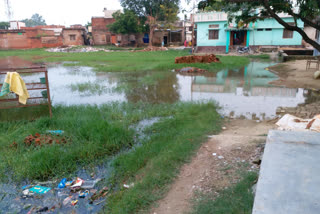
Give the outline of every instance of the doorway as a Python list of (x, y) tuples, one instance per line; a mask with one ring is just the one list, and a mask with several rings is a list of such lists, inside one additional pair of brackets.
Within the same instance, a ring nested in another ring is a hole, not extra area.
[(247, 31), (243, 31), (244, 30), (240, 31), (232, 31), (231, 34), (231, 45), (234, 46), (246, 46)]
[(165, 35), (163, 39), (164, 41), (164, 45), (167, 45), (168, 41), (168, 37), (166, 36)]

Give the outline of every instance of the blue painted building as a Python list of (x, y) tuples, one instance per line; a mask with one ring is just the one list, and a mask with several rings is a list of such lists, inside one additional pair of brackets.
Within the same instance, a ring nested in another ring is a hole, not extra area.
[[(194, 15), (194, 21), (197, 27), (197, 42), (198, 52), (205, 51), (222, 51), (229, 52), (229, 50), (242, 46), (248, 46), (253, 49), (265, 46), (277, 46), (282, 47), (287, 46), (302, 47), (302, 38), (299, 33), (287, 30), (274, 19), (267, 19), (239, 27), (237, 27), (235, 23), (228, 23), (228, 18), (226, 13), (220, 12), (210, 12), (208, 13), (199, 13)], [(286, 23), (294, 24), (293, 18), (285, 14), (278, 14)], [(299, 27), (304, 28), (304, 23), (299, 19), (297, 23)]]

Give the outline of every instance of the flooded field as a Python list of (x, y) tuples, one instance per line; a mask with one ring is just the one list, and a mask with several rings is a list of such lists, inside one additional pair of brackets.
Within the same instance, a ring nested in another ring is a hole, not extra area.
[[(179, 101), (213, 101), (218, 103), (222, 107), (221, 112), (224, 116), (239, 117), (244, 117), (248, 119), (268, 119), (275, 116), (277, 107), (283, 106), (288, 107), (294, 107), (304, 102), (306, 98), (307, 90), (301, 89), (295, 89), (269, 85), (269, 82), (279, 79), (276, 75), (265, 69), (265, 68), (274, 64), (270, 62), (251, 62), (247, 67), (230, 70), (222, 70), (216, 73), (212, 73), (200, 76), (184, 76), (173, 72), (169, 73), (161, 72), (110, 73), (94, 72), (90, 67), (66, 67), (62, 65), (49, 66), (49, 77), (51, 94), (53, 105), (76, 105), (87, 104), (96, 105), (117, 101), (161, 103), (171, 103)], [(32, 76), (27, 76), (25, 80), (33, 79), (38, 77)]]

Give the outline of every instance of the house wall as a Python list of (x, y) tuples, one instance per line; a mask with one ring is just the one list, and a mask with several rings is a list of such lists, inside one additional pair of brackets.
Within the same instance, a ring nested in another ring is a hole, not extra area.
[[(272, 19), (267, 19), (263, 21), (258, 21), (254, 24), (250, 24), (249, 30), (250, 34), (249, 39), (249, 46), (268, 46), (272, 45), (279, 46), (302, 46), (302, 38), (299, 33), (295, 32), (293, 34), (293, 38), (284, 39), (283, 36), (284, 27), (277, 22), (276, 20)], [(202, 21), (197, 23), (197, 41), (198, 51), (224, 51), (226, 48), (227, 41), (229, 42), (226, 29), (227, 29), (227, 21), (223, 19), (224, 20), (212, 21)], [(219, 30), (219, 39), (215, 40), (209, 40), (209, 25), (219, 25), (219, 28), (212, 28), (212, 30), (217, 29)], [(293, 22), (293, 18), (287, 17), (283, 18), (286, 22)], [(300, 28), (304, 28), (304, 23), (299, 19), (298, 24)], [(271, 28), (271, 31), (266, 31), (266, 28)], [(201, 15), (197, 17), (201, 20)], [(261, 29), (264, 31), (259, 31), (256, 29)]]
[[(249, 45), (256, 46), (262, 46), (266, 45), (267, 46), (271, 45), (280, 46), (297, 46), (302, 45), (302, 36), (297, 32), (293, 32), (293, 38), (283, 38), (283, 35), (284, 27), (277, 22), (276, 20), (272, 19), (267, 19), (263, 21), (258, 21), (253, 25), (254, 29), (254, 30), (250, 32), (250, 41)], [(304, 28), (304, 23), (300, 20), (298, 20), (298, 27), (303, 28)], [(286, 22), (294, 22), (293, 18), (284, 18), (282, 19)], [(267, 27), (272, 29), (272, 31), (266, 31)], [(262, 29), (262, 31), (258, 31), (258, 29)]]
[(92, 17), (92, 34), (94, 45), (104, 45), (111, 44), (111, 41), (107, 41), (107, 35), (111, 37), (113, 34), (108, 30), (107, 25), (109, 25), (115, 22), (115, 19), (111, 18), (97, 17)]
[[(63, 40), (63, 44), (66, 45), (84, 45), (83, 30), (84, 29), (73, 29), (69, 28), (71, 29), (64, 29), (62, 33)], [(70, 37), (70, 35), (75, 35), (75, 40), (71, 40)]]

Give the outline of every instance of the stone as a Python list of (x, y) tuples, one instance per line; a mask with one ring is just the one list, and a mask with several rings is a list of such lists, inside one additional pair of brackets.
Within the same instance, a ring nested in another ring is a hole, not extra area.
[(320, 69), (318, 72), (317, 70), (314, 74), (314, 79), (319, 79), (320, 77)]

